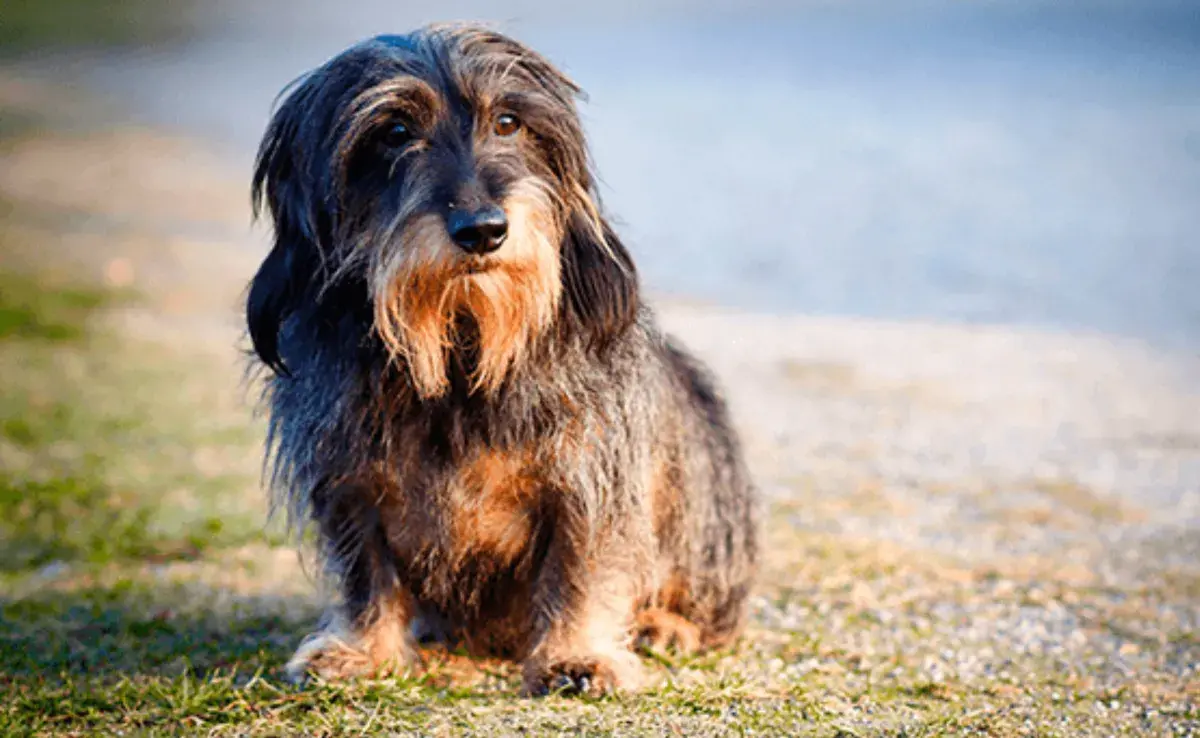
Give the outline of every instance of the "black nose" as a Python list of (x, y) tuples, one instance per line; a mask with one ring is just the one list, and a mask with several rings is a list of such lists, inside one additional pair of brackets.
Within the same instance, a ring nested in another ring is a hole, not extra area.
[(473, 211), (461, 210), (452, 210), (447, 220), (447, 227), (452, 240), (467, 252), (477, 254), (485, 254), (496, 250), (502, 245), (507, 234), (507, 220), (503, 210), (495, 206), (486, 206)]

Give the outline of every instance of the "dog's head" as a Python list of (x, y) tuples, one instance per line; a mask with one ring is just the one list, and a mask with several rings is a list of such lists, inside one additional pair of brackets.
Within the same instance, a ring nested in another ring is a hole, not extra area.
[(420, 397), (435, 397), (446, 391), (449, 355), (455, 350), (469, 356), (472, 385), (492, 393), (537, 340), (555, 329), (564, 338), (598, 350), (629, 327), (637, 311), (637, 280), (630, 257), (600, 214), (583, 134), (575, 104), (580, 89), (543, 57), (504, 35), (478, 27), (436, 26), (405, 36), (382, 36), (353, 47), (301, 79), (276, 111), (260, 147), (254, 180), (254, 202), (267, 204), (275, 227), (275, 245), (251, 285), (246, 311), (256, 353), (278, 373), (287, 373), (278, 344), (281, 325), (305, 302), (320, 302), (332, 291), (359, 289), (371, 305), (374, 332), (390, 355), (405, 366)]

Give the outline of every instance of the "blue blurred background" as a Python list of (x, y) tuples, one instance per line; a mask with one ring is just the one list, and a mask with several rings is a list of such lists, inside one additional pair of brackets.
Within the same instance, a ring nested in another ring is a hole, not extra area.
[(209, 140), (246, 170), (276, 93), (293, 78), (362, 37), (444, 19), (487, 19), (543, 51), (578, 80), (591, 96), (584, 110), (607, 202), (634, 249), (648, 285), (657, 292), (768, 311), (1031, 325), (1119, 334), (1190, 352), (1200, 343), (1200, 34), (1200, 3), (1161, 0), (866, 3), (619, 0), (604, 3), (261, 0), (196, 3), (173, 19), (165, 41), (98, 52), (75, 50), (25, 58), (28, 68), (112, 94), (128, 117), (179, 129)]

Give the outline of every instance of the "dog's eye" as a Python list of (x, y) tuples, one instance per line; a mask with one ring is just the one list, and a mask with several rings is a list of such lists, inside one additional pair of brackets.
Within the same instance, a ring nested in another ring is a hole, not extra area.
[(511, 113), (506, 113), (497, 117), (494, 127), (494, 132), (499, 136), (504, 137), (508, 137), (513, 135), (519, 131), (521, 127), (521, 120)]
[(397, 121), (392, 124), (383, 134), (380, 140), (385, 147), (392, 149), (397, 149), (401, 148), (407, 144), (414, 138), (411, 129), (407, 124)]

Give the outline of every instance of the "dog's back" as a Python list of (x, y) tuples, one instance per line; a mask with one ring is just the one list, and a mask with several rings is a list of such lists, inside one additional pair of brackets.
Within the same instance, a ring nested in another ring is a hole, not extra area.
[[(726, 644), (738, 634), (743, 624), (749, 591), (757, 573), (759, 512), (757, 497), (743, 461), (740, 443), (711, 373), (669, 337), (661, 346), (664, 367), (672, 374), (672, 401), (678, 406), (677, 426), (665, 429), (661, 441), (665, 445), (674, 439), (664, 483), (656, 489), (656, 529), (661, 555), (660, 566), (668, 570), (650, 603), (682, 616), (698, 627), (700, 644), (708, 648)], [(650, 642), (661, 641), (662, 634), (642, 633)]]

